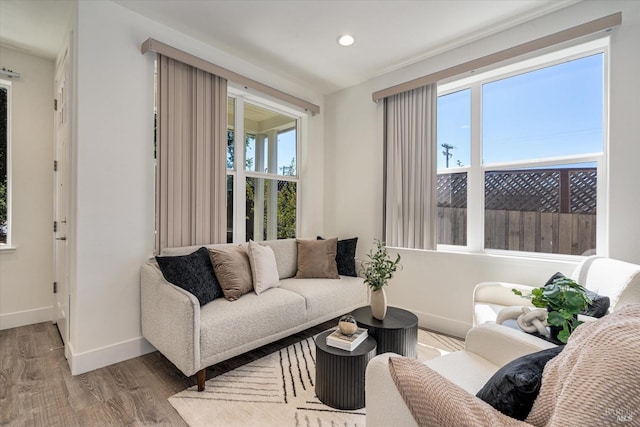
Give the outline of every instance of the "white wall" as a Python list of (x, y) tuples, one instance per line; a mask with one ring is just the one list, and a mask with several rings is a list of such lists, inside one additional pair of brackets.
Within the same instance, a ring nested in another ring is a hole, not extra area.
[(52, 229), (53, 219), (53, 104), (54, 61), (37, 57), (8, 48), (0, 46), (0, 66), (21, 73), (21, 79), (10, 79), (12, 95), (11, 99), (12, 151), (12, 244), (16, 251), (0, 251), (0, 330), (45, 321), (52, 319), (53, 295), (52, 291), (53, 273)]
[[(322, 97), (303, 88), (134, 13), (110, 1), (78, 2), (76, 88), (77, 135), (74, 156), (76, 222), (71, 244), (72, 254), (71, 361), (72, 373), (76, 374), (142, 354), (152, 349), (141, 336), (140, 317), (139, 274), (141, 265), (152, 255), (154, 242), (153, 115), (153, 55), (140, 53), (141, 42), (151, 37), (254, 79), (322, 106)], [(308, 120), (309, 140), (302, 148), (301, 165), (304, 181), (302, 189), (303, 205), (301, 227), (303, 236), (323, 232), (322, 190), (324, 149), (321, 144), (324, 126), (322, 113)]]
[[(590, 1), (580, 3), (463, 47), (447, 52), (329, 96), (325, 101), (326, 177), (326, 196), (325, 213), (327, 234), (356, 235), (360, 237), (358, 253), (361, 257), (368, 252), (374, 237), (382, 238), (382, 103), (376, 105), (371, 100), (371, 92), (433, 72), (620, 11), (623, 11), (623, 25), (611, 33), (609, 199), (609, 216), (609, 256), (640, 264), (640, 227), (637, 219), (640, 208), (640, 193), (635, 186), (640, 148), (638, 143), (637, 116), (640, 109), (640, 88), (638, 81), (640, 66), (640, 3), (628, 1)], [(540, 285), (555, 271), (570, 272), (576, 263), (484, 255), (401, 250), (404, 268), (394, 279), (387, 290), (390, 303), (410, 309), (419, 314), (421, 326), (459, 335), (465, 334), (472, 321), (471, 295), (475, 283), (490, 280), (512, 281)]]

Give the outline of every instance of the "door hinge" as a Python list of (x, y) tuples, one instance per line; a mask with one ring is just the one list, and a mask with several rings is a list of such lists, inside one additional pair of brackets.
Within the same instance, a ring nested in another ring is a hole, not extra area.
[(58, 100), (56, 99), (54, 99), (54, 111), (57, 111), (58, 109)]
[(59, 161), (55, 160), (54, 161), (53, 167), (54, 171), (57, 171), (58, 169), (58, 162)]
[(53, 293), (56, 294), (57, 292), (57, 282), (53, 282)]
[(54, 221), (53, 224), (53, 232), (56, 233), (57, 231), (57, 221)]

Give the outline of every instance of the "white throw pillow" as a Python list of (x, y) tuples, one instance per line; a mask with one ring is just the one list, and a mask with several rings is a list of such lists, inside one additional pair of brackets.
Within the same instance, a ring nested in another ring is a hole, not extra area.
[(270, 287), (279, 287), (279, 278), (274, 251), (268, 246), (264, 246), (250, 240), (248, 247), (248, 252), (253, 279), (254, 290), (258, 295)]

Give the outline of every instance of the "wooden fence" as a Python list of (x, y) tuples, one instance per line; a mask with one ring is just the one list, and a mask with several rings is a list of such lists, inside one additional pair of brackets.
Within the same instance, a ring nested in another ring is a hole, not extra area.
[[(596, 247), (596, 214), (583, 214), (519, 211), (495, 210), (485, 210), (485, 248), (535, 252), (581, 255)], [(466, 245), (467, 208), (438, 207), (438, 244)]]

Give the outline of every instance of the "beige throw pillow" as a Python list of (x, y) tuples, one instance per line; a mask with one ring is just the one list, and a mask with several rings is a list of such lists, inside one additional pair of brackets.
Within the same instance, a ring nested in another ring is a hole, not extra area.
[(232, 301), (253, 290), (253, 285), (251, 269), (249, 258), (246, 250), (241, 246), (230, 246), (230, 247), (210, 249), (210, 257), (217, 280), (218, 279), (224, 295), (227, 300)]
[(258, 295), (265, 291), (266, 289), (279, 286), (279, 276), (274, 252), (272, 248), (268, 246), (263, 246), (251, 240), (248, 245), (248, 254), (251, 268), (254, 290)]
[(297, 240), (298, 260), (296, 278), (322, 278), (339, 279), (335, 257), (337, 249), (337, 238), (323, 240)]

